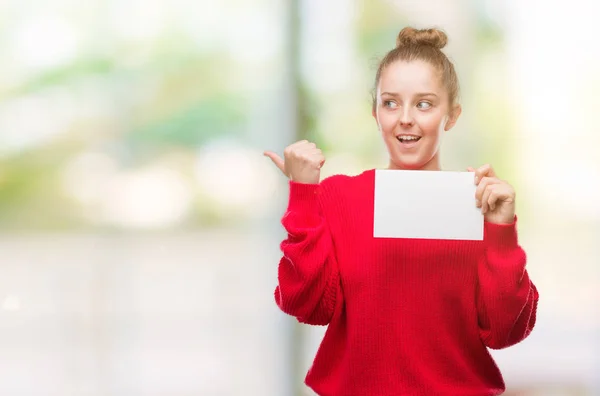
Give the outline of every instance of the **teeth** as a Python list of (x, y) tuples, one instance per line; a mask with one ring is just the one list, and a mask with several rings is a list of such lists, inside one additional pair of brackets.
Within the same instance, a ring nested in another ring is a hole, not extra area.
[(419, 139), (421, 137), (405, 135), (402, 135), (398, 137), (400, 140), (407, 141), (415, 141)]

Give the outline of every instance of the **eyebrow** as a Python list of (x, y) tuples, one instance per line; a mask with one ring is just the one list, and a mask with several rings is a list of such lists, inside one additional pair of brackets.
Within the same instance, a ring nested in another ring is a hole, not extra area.
[[(437, 97), (439, 96), (434, 93), (430, 92), (425, 92), (421, 93), (417, 93), (415, 96), (421, 97), (428, 96), (432, 96)], [(382, 92), (381, 95), (387, 95), (395, 97), (401, 96), (399, 94), (390, 92)]]

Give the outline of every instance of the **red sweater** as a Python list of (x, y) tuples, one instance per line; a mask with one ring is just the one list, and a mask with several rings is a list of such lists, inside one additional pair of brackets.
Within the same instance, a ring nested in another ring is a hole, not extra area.
[(479, 396), (498, 395), (504, 392), (505, 386), (502, 376), (487, 348), (498, 349), (514, 345), (528, 336), (535, 324), (538, 293), (525, 268), (526, 256), (517, 239), (516, 224), (504, 225), (484, 223), (484, 241), (393, 239), (373, 238), (374, 169), (353, 177), (338, 175), (325, 179), (318, 186), (291, 182), (288, 208), (282, 222), (289, 236), (280, 244), (284, 255), (279, 264), (275, 300), (280, 309), (303, 323), (328, 327), (305, 383), (320, 396)]

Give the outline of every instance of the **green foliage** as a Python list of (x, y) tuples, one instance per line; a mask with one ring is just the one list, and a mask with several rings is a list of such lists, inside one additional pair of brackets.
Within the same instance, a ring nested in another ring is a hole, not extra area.
[(52, 86), (65, 85), (68, 83), (80, 78), (88, 78), (94, 75), (101, 75), (106, 76), (115, 72), (116, 68), (112, 59), (104, 58), (89, 58), (85, 59), (79, 59), (70, 64), (44, 72), (34, 76), (23, 84), (5, 93), (3, 99), (25, 95), (37, 92)]
[(130, 145), (180, 145), (188, 147), (194, 147), (199, 146), (216, 137), (229, 136), (240, 136), (242, 129), (242, 125), (245, 120), (245, 114), (240, 104), (243, 100), (229, 95), (224, 95), (219, 97), (210, 97), (188, 106), (180, 110), (169, 114), (162, 118), (139, 127), (127, 133), (125, 137), (125, 142)]
[(61, 159), (63, 151), (58, 147), (49, 146), (42, 150), (22, 154), (7, 161), (0, 162), (1, 171), (0, 184), (0, 227), (15, 229), (40, 228), (61, 228), (67, 226), (74, 226), (81, 223), (69, 202), (61, 193), (60, 171)]
[(358, 36), (357, 46), (360, 52), (368, 57), (374, 54), (379, 54), (383, 55), (394, 47), (396, 38), (401, 29), (408, 24), (408, 20), (390, 2), (378, 0), (374, 1), (363, 0), (360, 8), (364, 11), (360, 15), (357, 32)]

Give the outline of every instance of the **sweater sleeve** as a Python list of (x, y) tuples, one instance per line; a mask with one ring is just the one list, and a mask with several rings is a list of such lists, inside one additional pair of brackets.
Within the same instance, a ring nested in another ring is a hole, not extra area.
[(320, 196), (323, 188), (321, 184), (302, 184), (289, 181), (290, 190), (288, 208), (281, 222), (287, 232), (287, 237), (281, 244), (282, 255), (278, 269), (278, 284), (275, 290), (275, 299), (278, 306), (282, 311), (297, 318), (298, 322), (314, 325), (326, 325), (331, 321), (337, 300), (341, 298), (341, 290), (337, 263), (334, 252), (332, 238), (323, 214)]
[(482, 340), (486, 346), (492, 349), (503, 349), (518, 343), (526, 338), (532, 330), (536, 321), (536, 314), (539, 295), (537, 289), (530, 279), (526, 267), (526, 254), (517, 241), (516, 220), (511, 224), (494, 224), (486, 222), (484, 226), (484, 251), (478, 264), (479, 285), (478, 289), (477, 304), (480, 333)]

